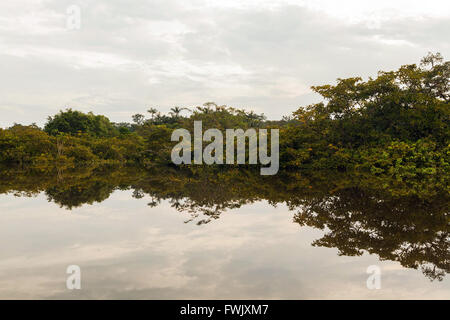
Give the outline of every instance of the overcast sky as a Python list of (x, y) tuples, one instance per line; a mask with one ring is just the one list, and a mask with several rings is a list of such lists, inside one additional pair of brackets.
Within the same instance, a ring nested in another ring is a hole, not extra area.
[[(318, 101), (319, 97), (311, 93), (310, 86), (331, 83), (338, 77), (361, 76), (374, 76), (378, 70), (389, 70), (408, 63), (416, 63), (429, 51), (440, 51), (447, 60), (450, 55), (450, 1), (396, 0), (383, 1), (341, 0), (290, 1), (274, 0), (221, 0), (158, 0), (140, 1), (118, 0), (99, 1), (65, 0), (17, 0), (0, 2), (0, 127), (10, 126), (15, 122), (44, 124), (47, 117), (66, 107), (107, 115), (112, 121), (131, 121), (132, 113), (144, 113), (150, 106), (166, 112), (172, 106), (196, 106), (208, 101), (264, 112), (269, 118), (277, 119), (303, 105)], [(81, 24), (79, 29), (68, 28), (67, 20), (73, 21), (73, 11), (66, 11), (74, 6), (80, 9)]]

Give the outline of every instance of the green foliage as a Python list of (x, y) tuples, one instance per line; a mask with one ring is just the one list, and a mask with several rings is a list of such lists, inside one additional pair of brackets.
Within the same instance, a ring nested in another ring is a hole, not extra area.
[(440, 148), (435, 142), (427, 140), (419, 140), (416, 142), (410, 143), (395, 141), (382, 148), (378, 147), (371, 148), (364, 150), (359, 153), (360, 158), (356, 167), (357, 171), (370, 173), (373, 177), (372, 181), (377, 183), (378, 187), (389, 190), (392, 194), (399, 195), (405, 195), (414, 194), (424, 198), (437, 193), (437, 190), (450, 194), (450, 177), (448, 173), (450, 172), (450, 145)]
[(183, 118), (180, 126), (189, 130), (193, 130), (193, 121), (202, 121), (203, 128), (216, 128), (221, 130), (230, 129), (237, 129), (239, 128), (244, 129), (263, 127), (265, 118), (264, 114), (258, 115), (252, 111), (248, 112), (244, 110), (225, 106), (220, 106), (212, 102), (208, 102), (203, 105), (203, 107), (197, 106), (189, 118)]
[(144, 139), (134, 133), (113, 137), (105, 137), (101, 138), (79, 133), (75, 135), (60, 133), (56, 136), (49, 135), (44, 131), (34, 126), (26, 126), (17, 125), (5, 130), (0, 128), (0, 163), (14, 165), (41, 167), (68, 164), (88, 165), (98, 162), (128, 162), (139, 163), (142, 159), (142, 154), (144, 147)]
[(7, 163), (14, 163), (22, 165), (25, 163), (30, 162), (43, 155), (53, 153), (56, 149), (53, 142), (54, 139), (34, 125), (29, 126), (16, 125), (6, 130), (0, 129), (0, 162)]
[(396, 175), (396, 179), (422, 179), (426, 176), (448, 175), (449, 155), (445, 152), (450, 140), (450, 107), (449, 92), (450, 62), (445, 62), (439, 54), (430, 54), (422, 60), (421, 65), (406, 65), (396, 71), (386, 72), (379, 72), (378, 77), (364, 81), (360, 78), (339, 79), (336, 85), (328, 85), (313, 87), (314, 91), (322, 95), (325, 101), (302, 108), (293, 113), (295, 121), (289, 121), (282, 131), (280, 145), (281, 163), (288, 167), (303, 168), (348, 170), (358, 169), (362, 170), (367, 169), (374, 174)]
[(66, 111), (61, 111), (53, 117), (49, 117), (44, 129), (46, 132), (52, 135), (56, 135), (59, 133), (65, 133), (75, 135), (80, 133), (84, 133), (99, 137), (106, 137), (116, 135), (118, 132), (115, 126), (111, 123), (107, 117), (100, 115), (95, 115), (90, 112), (86, 114), (79, 111), (75, 111), (71, 109), (67, 109)]

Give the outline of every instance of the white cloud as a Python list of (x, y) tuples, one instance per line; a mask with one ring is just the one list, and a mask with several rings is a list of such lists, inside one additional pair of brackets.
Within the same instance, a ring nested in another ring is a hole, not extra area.
[(81, 9), (82, 26), (80, 30), (65, 29), (66, 9), (73, 1), (20, 1), (0, 3), (0, 109), (5, 110), (0, 121), (0, 126), (8, 126), (15, 122), (43, 124), (47, 116), (68, 105), (84, 110), (105, 114), (115, 121), (129, 121), (128, 115), (146, 110), (147, 105), (157, 105), (164, 111), (174, 105), (197, 105), (207, 101), (252, 108), (273, 118), (277, 118), (317, 99), (308, 88), (313, 85), (333, 82), (337, 77), (374, 75), (378, 70), (396, 68), (402, 64), (418, 62), (427, 51), (439, 51), (448, 58), (450, 50), (447, 39), (450, 26), (450, 4), (446, 1), (330, 1), (269, 1), (167, 0), (140, 1), (132, 6), (126, 0), (116, 0), (96, 4), (84, 0), (76, 1)]

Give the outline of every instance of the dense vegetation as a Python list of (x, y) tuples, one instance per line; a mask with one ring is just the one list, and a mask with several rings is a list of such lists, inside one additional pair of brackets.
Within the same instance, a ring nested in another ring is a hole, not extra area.
[(439, 54), (428, 54), (419, 65), (405, 65), (396, 71), (380, 72), (376, 78), (364, 81), (360, 78), (338, 79), (337, 84), (313, 87), (316, 92), (323, 96), (323, 102), (303, 107), (279, 121), (269, 121), (262, 115), (209, 102), (192, 110), (175, 106), (166, 116), (153, 108), (148, 110), (148, 117), (138, 113), (133, 116), (133, 123), (111, 123), (107, 117), (67, 109), (48, 119), (43, 130), (35, 125), (25, 126), (17, 124), (7, 129), (0, 129), (0, 163), (6, 166), (39, 167), (55, 166), (88, 165), (103, 163), (130, 163), (145, 167), (162, 164), (171, 165), (170, 152), (174, 144), (170, 139), (172, 131), (176, 128), (186, 128), (192, 132), (194, 120), (202, 120), (204, 129), (209, 128), (227, 129), (232, 128), (280, 128), (280, 167), (287, 169), (351, 171), (383, 178), (378, 182), (390, 188), (401, 185), (400, 192), (430, 194), (438, 190), (444, 190), (449, 194), (450, 150), (449, 138), (450, 102), (449, 88), (450, 62), (445, 62)]

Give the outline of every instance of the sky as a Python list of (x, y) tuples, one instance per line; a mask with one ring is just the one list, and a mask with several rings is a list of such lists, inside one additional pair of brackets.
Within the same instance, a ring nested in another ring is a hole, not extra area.
[(320, 97), (311, 91), (310, 86), (335, 83), (336, 78), (376, 76), (378, 70), (393, 70), (404, 64), (417, 63), (428, 51), (439, 52), (447, 59), (450, 55), (450, 2), (434, 0), (423, 1), (305, 0), (245, 0), (159, 0), (143, 1), (113, 0), (103, 1), (73, 0), (17, 0), (0, 2), (0, 127), (7, 127), (15, 123), (44, 125), (48, 116), (68, 107), (86, 112), (106, 115), (114, 122), (129, 121), (134, 113), (143, 113), (152, 106), (165, 113), (173, 106), (194, 107), (209, 101), (263, 113), (271, 119), (279, 119), (303, 106), (320, 101)]

